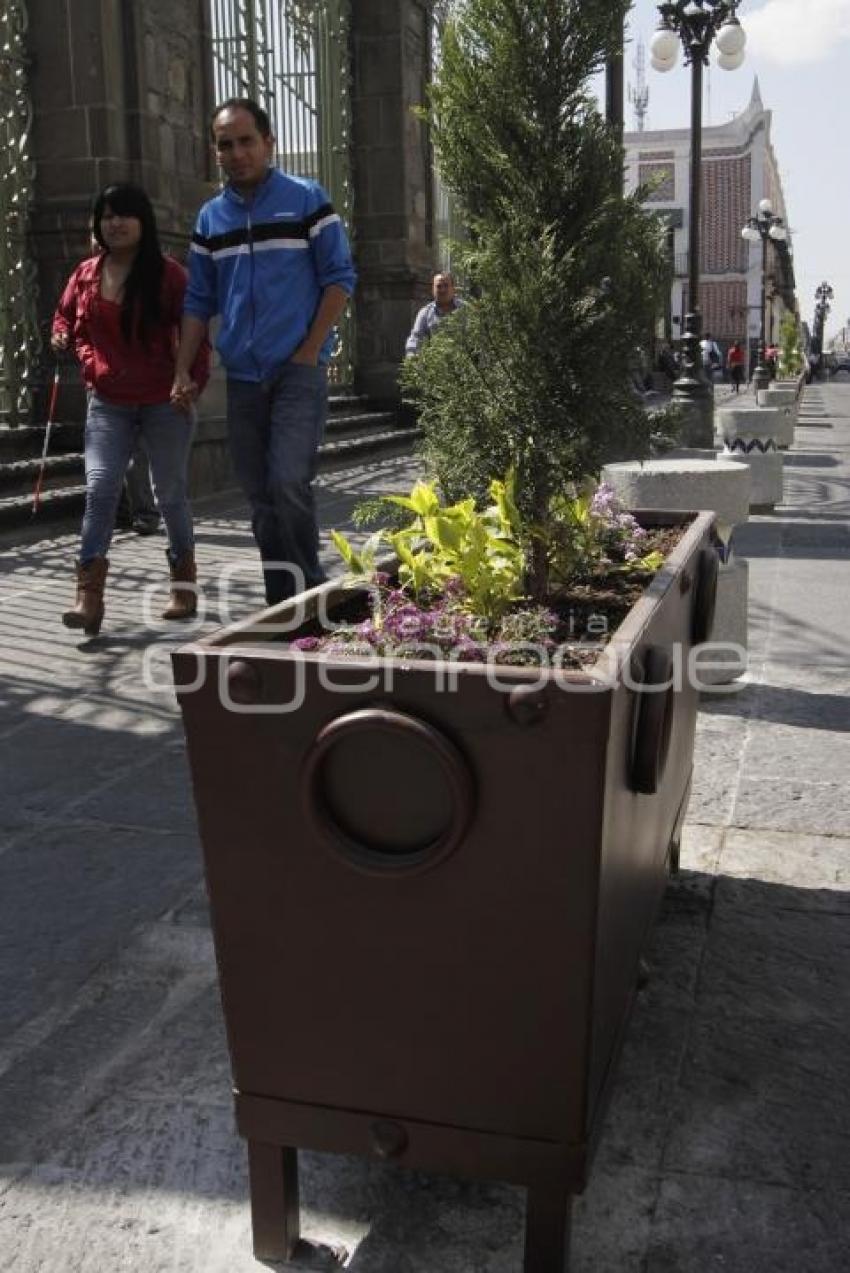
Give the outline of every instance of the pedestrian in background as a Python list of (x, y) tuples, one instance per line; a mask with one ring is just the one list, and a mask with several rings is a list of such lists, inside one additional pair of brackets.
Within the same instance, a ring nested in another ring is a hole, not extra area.
[(707, 379), (713, 383), (715, 372), (722, 369), (722, 357), (719, 347), (709, 331), (700, 342), (700, 353), (702, 365)]
[(744, 380), (746, 354), (740, 341), (735, 340), (727, 353), (727, 367), (734, 390), (736, 394), (740, 393), (740, 388)]
[(191, 367), (212, 317), (222, 317), (216, 346), (227, 372), (228, 432), (233, 466), (251, 507), (252, 529), (262, 560), (267, 604), (272, 605), (323, 581), (313, 485), (327, 415), (327, 366), (333, 345), (334, 328), (354, 288), (355, 275), (345, 230), (324, 189), (315, 181), (289, 176), (272, 165), (275, 142), (267, 113), (251, 98), (233, 98), (214, 110), (210, 127), (217, 160), (227, 180), (222, 192), (201, 207), (191, 245), (188, 286), (173, 392), (175, 403), (190, 402), (194, 389)]
[(405, 347), (405, 356), (410, 357), (416, 354), (425, 340), (429, 338), (442, 320), (461, 307), (462, 303), (456, 295), (454, 276), (448, 272), (439, 272), (432, 277), (432, 301), (420, 309), (417, 314)]
[[(125, 473), (137, 442), (142, 439), (150, 461), (156, 497), (167, 529), (171, 596), (162, 618), (185, 619), (196, 611), (196, 577), (193, 530), (187, 490), (188, 459), (194, 425), (194, 405), (187, 397), (179, 409), (169, 400), (175, 367), (174, 351), (186, 284), (185, 268), (161, 252), (153, 208), (144, 190), (124, 182), (107, 186), (95, 199), (92, 229), (101, 250), (77, 266), (64, 290), (54, 316), (51, 342), (55, 352), (72, 349), (81, 365), (88, 400), (85, 430), (86, 497), (82, 528), (75, 605), (62, 615), (64, 625), (96, 636), (102, 624), (109, 548)], [(209, 374), (208, 346), (199, 344), (192, 378), (199, 392)]]

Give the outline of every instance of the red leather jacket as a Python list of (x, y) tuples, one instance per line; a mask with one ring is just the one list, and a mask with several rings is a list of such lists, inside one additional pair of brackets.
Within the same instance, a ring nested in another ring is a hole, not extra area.
[[(168, 401), (174, 376), (175, 355), (188, 272), (177, 261), (166, 255), (161, 298), (161, 322), (150, 334), (146, 343), (139, 340), (126, 341), (120, 327), (121, 303), (104, 300), (100, 293), (100, 275), (104, 253), (83, 261), (73, 272), (63, 292), (53, 318), (52, 333), (66, 333), (80, 363), (85, 385), (109, 400), (122, 403), (154, 404)], [(190, 374), (202, 390), (209, 377), (210, 348), (205, 340)]]

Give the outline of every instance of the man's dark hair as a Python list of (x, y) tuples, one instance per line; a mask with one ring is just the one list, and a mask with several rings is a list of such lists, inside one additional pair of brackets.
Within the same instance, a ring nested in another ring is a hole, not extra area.
[(210, 132), (214, 139), (214, 124), (219, 115), (228, 109), (233, 110), (243, 109), (251, 114), (262, 137), (267, 138), (271, 135), (271, 125), (268, 113), (253, 99), (245, 97), (234, 97), (226, 100), (215, 107), (210, 119)]

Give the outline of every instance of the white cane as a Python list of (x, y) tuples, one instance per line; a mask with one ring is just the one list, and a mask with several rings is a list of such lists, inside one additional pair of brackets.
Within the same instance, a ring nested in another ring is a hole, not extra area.
[(51, 431), (53, 426), (60, 379), (60, 369), (57, 362), (53, 379), (47, 420), (39, 470), (33, 496), (32, 515), (36, 514), (40, 505), (40, 498), (48, 451)]

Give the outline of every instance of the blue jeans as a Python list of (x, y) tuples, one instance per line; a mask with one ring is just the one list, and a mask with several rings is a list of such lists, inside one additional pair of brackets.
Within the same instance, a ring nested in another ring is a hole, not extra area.
[(89, 395), (85, 432), (86, 499), (81, 538), (80, 559), (82, 565), (107, 553), (112, 536), (125, 473), (137, 442), (142, 442), (149, 458), (154, 491), (168, 534), (170, 558), (175, 561), (194, 548), (192, 520), (188, 497), (188, 461), (196, 415), (181, 412), (170, 403), (144, 404), (122, 404), (110, 402), (92, 391)]
[(327, 411), (327, 368), (287, 362), (271, 379), (256, 383), (228, 378), (228, 417), (230, 449), (236, 475), (249, 501), (252, 517), (252, 530), (262, 559), (267, 603), (271, 606), (296, 594), (303, 587), (313, 587), (327, 578), (319, 562), (319, 539), (312, 483), (316, 475), (318, 450), (323, 437)]

